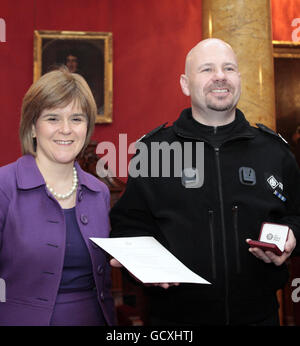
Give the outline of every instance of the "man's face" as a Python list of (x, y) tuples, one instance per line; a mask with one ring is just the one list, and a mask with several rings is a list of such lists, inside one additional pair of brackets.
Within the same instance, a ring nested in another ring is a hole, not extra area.
[(197, 110), (206, 112), (210, 110), (219, 111), (230, 111), (235, 107), (240, 97), (241, 89), (240, 75), (238, 69), (236, 58), (232, 50), (227, 45), (216, 42), (210, 42), (210, 43), (196, 48), (190, 55), (187, 60), (186, 81), (186, 90), (185, 94), (191, 97), (192, 107)]
[(68, 55), (66, 58), (66, 65), (71, 73), (76, 73), (78, 66), (78, 59), (77, 57), (72, 55)]

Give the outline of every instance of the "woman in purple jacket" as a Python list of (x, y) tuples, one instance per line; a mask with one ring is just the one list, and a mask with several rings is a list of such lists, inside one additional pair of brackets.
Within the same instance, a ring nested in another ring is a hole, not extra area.
[(80, 75), (63, 70), (55, 70), (44, 75), (30, 87), (23, 100), (20, 133), (23, 156), (15, 162), (0, 168), (0, 278), (4, 280), (6, 291), (5, 302), (0, 302), (0, 325), (115, 325), (114, 305), (110, 290), (111, 283), (109, 263), (104, 252), (90, 241), (89, 237), (106, 237), (110, 234), (108, 216), (110, 195), (107, 186), (80, 168), (76, 160), (88, 144), (94, 127), (96, 112), (96, 105), (88, 84)]

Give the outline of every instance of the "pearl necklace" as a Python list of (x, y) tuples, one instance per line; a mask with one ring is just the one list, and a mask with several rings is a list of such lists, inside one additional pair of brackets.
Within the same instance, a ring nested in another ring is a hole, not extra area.
[(68, 199), (76, 190), (78, 185), (78, 181), (77, 172), (75, 167), (73, 167), (73, 179), (72, 188), (68, 193), (64, 194), (60, 194), (56, 192), (47, 184), (46, 185), (46, 186), (51, 193), (54, 197), (60, 200)]

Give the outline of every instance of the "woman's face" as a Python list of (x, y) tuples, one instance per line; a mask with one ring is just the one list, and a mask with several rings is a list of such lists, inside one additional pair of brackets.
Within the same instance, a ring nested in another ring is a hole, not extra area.
[(41, 162), (47, 163), (48, 162), (64, 164), (73, 162), (83, 147), (86, 139), (88, 122), (87, 115), (83, 113), (81, 107), (77, 102), (73, 101), (65, 107), (46, 109), (42, 111), (35, 125), (33, 125), (33, 134), (36, 138), (37, 146), (36, 151), (37, 159)]

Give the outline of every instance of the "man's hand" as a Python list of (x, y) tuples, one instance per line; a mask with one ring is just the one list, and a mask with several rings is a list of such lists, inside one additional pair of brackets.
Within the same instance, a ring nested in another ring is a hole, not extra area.
[(113, 267), (120, 268), (124, 266), (118, 261), (114, 258), (113, 257), (110, 261), (110, 265)]
[[(172, 286), (177, 286), (180, 284), (178, 283), (154, 283), (152, 284), (145, 284), (145, 286), (157, 286), (161, 287), (165, 289), (167, 289)], [(114, 258), (113, 257), (110, 261), (110, 265), (113, 267), (120, 268), (124, 266), (118, 261)], [(137, 281), (142, 282), (138, 279), (133, 275), (129, 272), (131, 276), (135, 278)]]
[(165, 289), (167, 289), (172, 286), (179, 286), (179, 283), (154, 283), (150, 284), (145, 284), (145, 286), (157, 286), (161, 287)]
[[(266, 263), (273, 263), (277, 266), (279, 266), (283, 264), (290, 256), (296, 245), (296, 239), (294, 235), (292, 230), (290, 228), (288, 235), (283, 254), (279, 256), (270, 251), (265, 251), (265, 253), (262, 249), (256, 248), (258, 247), (249, 248), (249, 252), (251, 252), (257, 258), (262, 260)], [(247, 243), (251, 239), (246, 239)]]

